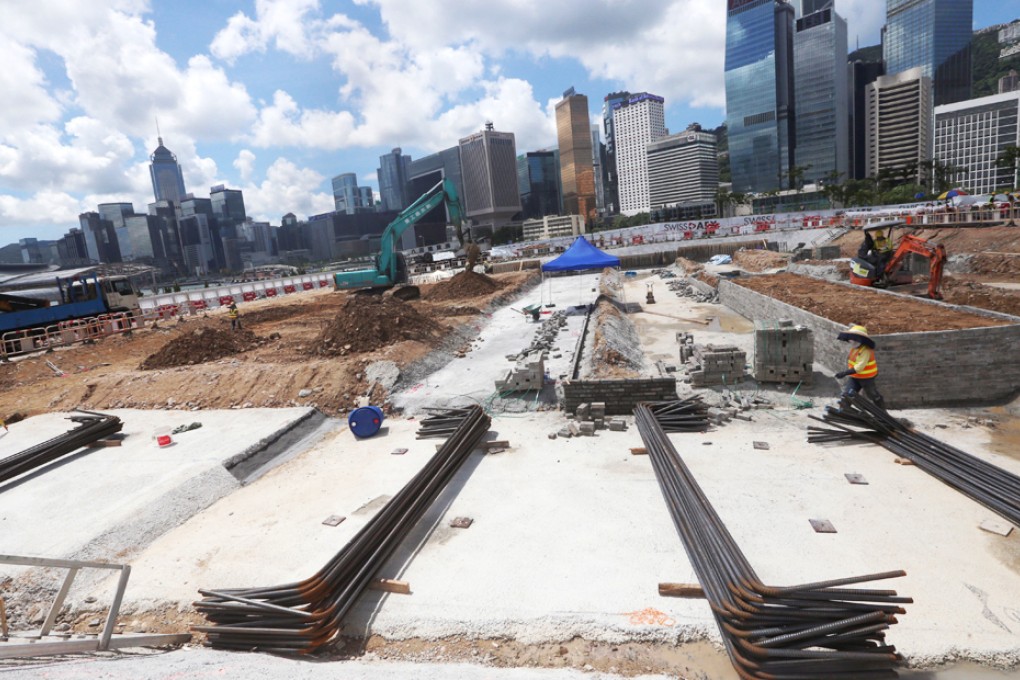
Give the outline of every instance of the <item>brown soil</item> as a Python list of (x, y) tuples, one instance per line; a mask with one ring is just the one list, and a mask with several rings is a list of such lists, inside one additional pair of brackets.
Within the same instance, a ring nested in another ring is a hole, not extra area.
[(433, 346), (441, 335), (443, 327), (422, 314), (412, 305), (389, 296), (356, 295), (348, 298), (343, 308), (323, 330), (309, 349), (309, 353), (324, 356), (335, 356), (347, 354), (368, 352), (401, 341), (419, 341)]
[(643, 360), (632, 323), (610, 300), (600, 299), (590, 321), (594, 330), (592, 335), (591, 372), (589, 377), (597, 379), (619, 379), (639, 377), (641, 373)]
[[(229, 334), (229, 322), (221, 310), (161, 323), (158, 327), (106, 338), (89, 345), (79, 344), (0, 365), (0, 417), (19, 411), (26, 415), (75, 409), (148, 408), (211, 409), (262, 407), (315, 406), (329, 415), (343, 415), (370, 387), (365, 380), (365, 368), (376, 360), (390, 360), (403, 369), (435, 350), (436, 339), (408, 340), (398, 337), (388, 343), (377, 343), (367, 351), (334, 356), (316, 354), (318, 338), (345, 308), (349, 295), (325, 289), (297, 295), (265, 299), (240, 305), (242, 324), (260, 338), (268, 338), (277, 332), (280, 337), (241, 352), (207, 362), (162, 369), (140, 371), (139, 364), (177, 338), (196, 328), (215, 328)], [(539, 276), (533, 271), (497, 275), (498, 290), (462, 300), (456, 310), (485, 310), (532, 284)], [(437, 312), (450, 306), (422, 300), (403, 302), (439, 326), (439, 338), (459, 327), (478, 325), (477, 314), (454, 315)], [(48, 360), (65, 373), (60, 377), (46, 365)], [(311, 397), (298, 397), (302, 389), (312, 390)], [(386, 406), (377, 390), (375, 403)], [(422, 286), (423, 293), (440, 284)]]
[(982, 275), (1003, 275), (1014, 277), (1020, 275), (1020, 253), (989, 252), (975, 253), (969, 260), (968, 265), (971, 273)]
[(942, 307), (912, 298), (888, 295), (862, 287), (853, 287), (825, 282), (817, 279), (785, 273), (774, 275), (735, 279), (735, 283), (785, 302), (841, 324), (863, 323), (873, 335), (907, 332), (938, 331), (1005, 325), (1007, 322)]
[[(942, 243), (950, 256), (966, 253), (1020, 253), (1020, 227), (998, 226), (1000, 227), (912, 228), (894, 229), (893, 237), (894, 241), (906, 233), (913, 233), (934, 243)], [(834, 241), (832, 245), (840, 245), (842, 257), (855, 257), (864, 237), (863, 232), (859, 229), (854, 229)]]
[(733, 263), (745, 270), (751, 272), (761, 272), (772, 269), (776, 269), (786, 267), (789, 263), (791, 255), (787, 253), (782, 253), (766, 250), (751, 250), (743, 249), (736, 252), (733, 256)]
[(704, 271), (700, 271), (694, 275), (694, 278), (711, 286), (717, 288), (719, 283), (719, 278), (715, 276)]
[(684, 257), (677, 257), (675, 263), (679, 267), (680, 267), (687, 276), (693, 276), (704, 269), (704, 265)]
[(449, 279), (436, 284), (424, 295), (428, 301), (437, 301), (460, 300), (494, 293), (502, 287), (500, 282), (486, 275), (466, 270), (455, 275)]
[(1020, 291), (1013, 291), (985, 285), (977, 282), (963, 280), (955, 277), (944, 277), (942, 287), (943, 296), (945, 301), (953, 304), (977, 307), (1020, 317)]
[(143, 370), (161, 369), (205, 363), (247, 351), (264, 344), (265, 340), (256, 336), (251, 330), (243, 329), (237, 330), (223, 329), (209, 325), (190, 329), (172, 340), (142, 362), (139, 368)]

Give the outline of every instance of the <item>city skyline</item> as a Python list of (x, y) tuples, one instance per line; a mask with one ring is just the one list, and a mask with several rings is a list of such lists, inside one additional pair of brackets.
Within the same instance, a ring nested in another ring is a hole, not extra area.
[[(284, 0), (233, 4), (128, 0), (76, 3), (48, 0), (30, 5), (1, 0), (5, 21), (0, 29), (8, 104), (0, 114), (0, 243), (27, 237), (55, 239), (77, 224), (77, 215), (104, 203), (131, 203), (142, 213), (153, 199), (148, 157), (157, 148), (157, 118), (164, 145), (180, 159), (188, 192), (204, 197), (215, 184), (243, 191), (251, 216), (277, 224), (285, 212), (305, 216), (332, 210), (331, 178), (350, 171), (378, 194), (378, 158), (399, 145), (413, 160), (455, 145), (460, 137), (480, 131), (487, 120), (516, 135), (518, 154), (556, 146), (554, 106), (567, 86), (588, 97), (591, 122), (601, 122), (602, 97), (617, 90), (654, 92), (666, 98), (666, 126), (675, 133), (694, 120), (711, 129), (723, 121), (726, 5), (718, 0), (649, 0), (639, 13), (621, 3), (566, 1), (555, 6), (503, 1), (480, 7), (464, 2), (411, 3), (404, 0), (371, 0), (322, 5), (314, 0)], [(843, 0), (837, 7), (849, 20), (850, 47), (877, 44), (886, 9), (872, 0)], [(975, 27), (1011, 21), (1016, 10), (1005, 0), (975, 3)]]

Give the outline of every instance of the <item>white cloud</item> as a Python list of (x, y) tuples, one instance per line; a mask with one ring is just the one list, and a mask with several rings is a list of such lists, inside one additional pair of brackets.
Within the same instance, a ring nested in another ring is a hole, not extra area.
[(43, 191), (26, 198), (0, 194), (0, 227), (24, 227), (34, 225), (45, 225), (66, 223), (69, 227), (78, 225), (78, 215), (85, 210), (82, 200), (65, 192)]
[(278, 50), (306, 58), (313, 54), (306, 30), (310, 22), (305, 18), (319, 7), (319, 0), (257, 0), (255, 4), (255, 19), (251, 18), (240, 11), (229, 19), (227, 26), (214, 37), (210, 50), (213, 55), (226, 61), (232, 61), (252, 51), (264, 52), (270, 43)]
[(280, 90), (274, 94), (272, 105), (263, 108), (259, 113), (258, 119), (252, 128), (252, 142), (255, 146), (264, 147), (290, 146), (315, 148), (331, 150), (348, 146), (351, 134), (355, 126), (354, 117), (347, 111), (333, 112), (311, 109), (302, 110), (292, 96)]
[(254, 153), (247, 149), (242, 149), (233, 163), (233, 167), (238, 170), (241, 181), (246, 183), (251, 181), (254, 168), (254, 164), (256, 157)]
[(265, 180), (259, 184), (249, 183), (243, 187), (246, 212), (258, 220), (267, 220), (277, 225), (283, 215), (291, 211), (300, 217), (332, 211), (334, 206), (332, 196), (321, 192), (313, 193), (309, 188), (319, 186), (325, 178), (317, 172), (308, 168), (301, 168), (286, 158), (277, 158), (267, 170)]

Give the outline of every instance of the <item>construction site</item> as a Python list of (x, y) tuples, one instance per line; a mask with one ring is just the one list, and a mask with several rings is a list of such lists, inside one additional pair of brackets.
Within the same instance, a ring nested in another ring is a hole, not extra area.
[[(809, 229), (691, 243), (658, 243), (570, 257), (507, 261), (420, 282), (418, 299), (321, 287), (297, 295), (244, 301), (233, 329), (227, 308), (181, 310), (106, 337), (18, 355), (0, 365), (0, 675), (11, 678), (481, 678), (501, 680), (815, 678), (1020, 678), (1020, 229), (1013, 225), (923, 228), (892, 223), (885, 228), (894, 244), (916, 237), (929, 251), (894, 254), (899, 279), (875, 287), (850, 280), (865, 233), (861, 228)], [(875, 346), (884, 408), (860, 394), (840, 400), (849, 345), (837, 337), (854, 324), (865, 326)]]

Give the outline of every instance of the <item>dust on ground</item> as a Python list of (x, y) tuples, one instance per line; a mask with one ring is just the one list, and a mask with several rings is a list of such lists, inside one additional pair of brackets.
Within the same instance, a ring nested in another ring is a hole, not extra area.
[(733, 263), (746, 271), (753, 272), (759, 272), (786, 267), (790, 262), (791, 254), (761, 249), (757, 250), (741, 249), (732, 255)]
[[(538, 280), (537, 272), (526, 271), (483, 278), (499, 285), (494, 291), (486, 284), (474, 295), (461, 298), (456, 307), (423, 299), (403, 302), (439, 327), (438, 337), (424, 341), (397, 337), (361, 352), (334, 356), (317, 354), (319, 336), (355, 296), (325, 289), (291, 296), (270, 298), (239, 305), (243, 328), (266, 341), (243, 351), (205, 362), (142, 371), (138, 365), (173, 341), (197, 328), (230, 334), (228, 318), (221, 310), (160, 322), (157, 326), (27, 357), (0, 366), (0, 418), (18, 411), (30, 416), (39, 413), (77, 409), (136, 408), (188, 408), (192, 409), (312, 406), (329, 415), (341, 415), (357, 405), (357, 398), (374, 389), (373, 399), (386, 398), (385, 392), (366, 379), (368, 368), (376, 361), (393, 361), (402, 372), (451, 342), (462, 342), (461, 335), (477, 326), (477, 317), (496, 304), (501, 304)], [(443, 284), (421, 286), (425, 294)], [(55, 365), (62, 375), (50, 368), (47, 361)]]
[(1006, 321), (952, 309), (909, 298), (889, 295), (863, 287), (853, 287), (831, 283), (808, 277), (786, 273), (773, 275), (740, 278), (733, 281), (738, 284), (841, 324), (857, 323), (866, 310), (881, 310), (881, 314), (869, 316), (868, 329), (873, 334), (952, 330), (1007, 325)]

